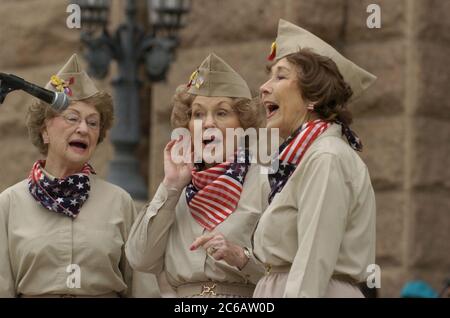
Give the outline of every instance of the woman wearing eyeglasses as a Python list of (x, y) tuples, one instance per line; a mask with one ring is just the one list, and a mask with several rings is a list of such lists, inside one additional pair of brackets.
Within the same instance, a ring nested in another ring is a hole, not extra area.
[(54, 91), (65, 92), (71, 100), (69, 107), (61, 113), (55, 113), (47, 103), (39, 101), (29, 107), (27, 125), (31, 141), (46, 159), (35, 161), (28, 178), (7, 189), (0, 194), (0, 297), (110, 297), (129, 296), (133, 294), (131, 285), (133, 273), (124, 256), (124, 245), (136, 213), (131, 197), (124, 190), (97, 177), (89, 162), (97, 146), (104, 138), (113, 121), (113, 108), (111, 96), (98, 90), (85, 72), (80, 69), (75, 54), (57, 74), (52, 77), (46, 88)]

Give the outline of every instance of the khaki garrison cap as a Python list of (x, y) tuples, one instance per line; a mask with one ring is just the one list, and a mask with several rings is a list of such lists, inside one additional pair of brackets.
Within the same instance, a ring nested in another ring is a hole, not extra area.
[(223, 60), (212, 52), (201, 64), (199, 68), (192, 73), (188, 86), (188, 93), (196, 95), (211, 97), (238, 97), (251, 99), (251, 93), (245, 80)]
[(297, 52), (301, 49), (307, 48), (317, 54), (328, 57), (333, 60), (336, 64), (345, 81), (350, 85), (353, 91), (352, 101), (358, 97), (365, 90), (375, 82), (376, 76), (366, 71), (343, 56), (330, 45), (318, 37), (306, 30), (285, 20), (279, 19), (277, 39), (272, 45), (272, 50), (268, 60), (279, 60), (286, 56)]
[(76, 54), (73, 54), (63, 67), (59, 70), (57, 74), (52, 76), (50, 80), (45, 87), (47, 89), (56, 92), (64, 92), (69, 96), (71, 100), (82, 100), (90, 97), (99, 92), (99, 91), (85, 71), (80, 68)]

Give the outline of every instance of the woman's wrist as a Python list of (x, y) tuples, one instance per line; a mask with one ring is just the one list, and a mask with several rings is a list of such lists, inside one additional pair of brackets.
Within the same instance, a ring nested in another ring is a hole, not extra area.
[(251, 255), (250, 251), (245, 247), (240, 247), (241, 249), (241, 263), (239, 267), (238, 265), (239, 270), (242, 270), (247, 264), (250, 259)]
[(162, 183), (167, 189), (172, 190), (180, 191), (182, 188), (180, 185), (166, 178), (164, 178)]

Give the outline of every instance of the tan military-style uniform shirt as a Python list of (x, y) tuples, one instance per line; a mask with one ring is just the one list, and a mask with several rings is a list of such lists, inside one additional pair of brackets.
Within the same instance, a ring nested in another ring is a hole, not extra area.
[(323, 297), (332, 276), (346, 276), (357, 282), (365, 281), (367, 274), (367, 265), (375, 263), (375, 220), (376, 214), (374, 194), (367, 167), (342, 136), (340, 125), (333, 124), (310, 146), (299, 165), (285, 185), (281, 192), (277, 194), (261, 218), (254, 235), (254, 253), (263, 263), (277, 267), (292, 265), (284, 287), (283, 297)]
[[(154, 282), (144, 281), (149, 278), (141, 276), (133, 287), (133, 272), (125, 258), (124, 246), (132, 224), (137, 213), (132, 200), (128, 193), (116, 186), (102, 180), (94, 175), (90, 175), (91, 188), (89, 198), (85, 203), (76, 219), (44, 209), (29, 193), (27, 180), (22, 181), (0, 193), (0, 297), (55, 295), (106, 296), (116, 295), (123, 296), (152, 296), (145, 293), (153, 290), (139, 285)], [(141, 290), (142, 294), (136, 294), (133, 290)]]
[[(165, 272), (169, 284), (174, 288), (184, 284), (209, 281), (244, 284), (251, 283), (255, 284), (263, 274), (262, 264), (258, 263), (253, 256), (241, 270), (228, 264), (224, 261), (217, 261), (205, 252), (202, 247), (192, 252), (189, 248), (196, 238), (208, 232), (194, 220), (190, 212), (186, 201), (185, 190), (181, 191), (168, 189), (161, 183), (151, 203), (139, 214), (132, 229), (126, 248), (126, 253), (131, 266), (137, 270), (144, 272), (149, 272), (159, 275)], [(251, 237), (262, 212), (266, 207), (269, 188), (266, 175), (261, 175), (259, 166), (251, 165), (245, 179), (240, 199), (236, 210), (212, 231), (220, 232), (230, 241), (243, 247), (247, 247), (251, 251)]]

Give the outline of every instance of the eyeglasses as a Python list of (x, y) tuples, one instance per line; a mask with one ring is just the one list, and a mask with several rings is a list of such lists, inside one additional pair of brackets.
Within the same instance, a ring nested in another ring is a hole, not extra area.
[(83, 119), (82, 118), (81, 116), (75, 113), (68, 113), (64, 114), (61, 114), (60, 117), (62, 117), (69, 125), (73, 126), (77, 125), (78, 126), (82, 121), (83, 120), (85, 121), (89, 129), (94, 130), (98, 130), (100, 127), (100, 119), (96, 117), (91, 117)]

